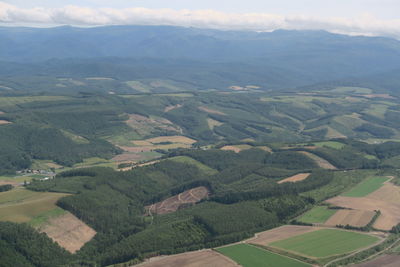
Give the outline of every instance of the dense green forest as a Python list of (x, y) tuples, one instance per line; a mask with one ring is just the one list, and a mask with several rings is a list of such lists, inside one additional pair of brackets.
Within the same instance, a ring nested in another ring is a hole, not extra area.
[[(296, 216), (324, 198), (325, 191), (321, 191), (315, 199), (308, 193), (337, 184), (339, 176), (347, 173), (323, 170), (307, 157), (296, 151), (285, 150), (272, 153), (259, 149), (251, 149), (236, 153), (231, 151), (211, 150), (185, 150), (175, 151), (159, 163), (125, 172), (117, 172), (109, 168), (96, 168), (72, 170), (60, 174), (52, 181), (35, 181), (28, 186), (30, 190), (73, 193), (73, 195), (60, 199), (58, 205), (74, 214), (92, 227), (98, 232), (94, 239), (85, 245), (77, 254), (75, 260), (104, 266), (109, 264), (141, 259), (153, 255), (175, 253), (234, 242), (250, 236), (255, 232), (275, 227), (291, 220)], [(196, 186), (206, 186), (212, 193), (208, 199), (194, 206), (179, 210), (170, 214), (158, 215), (151, 218), (144, 216), (146, 206)], [(348, 142), (343, 149), (346, 153), (352, 150), (353, 162), (363, 162), (362, 151), (380, 151), (384, 154), (392, 156), (386, 145), (370, 145), (359, 142)], [(309, 178), (301, 182), (277, 184), (285, 175), (305, 172), (312, 172)], [(184, 163), (173, 160), (174, 156), (189, 157), (197, 163)], [(211, 175), (198, 167), (200, 163), (217, 171)], [(374, 159), (375, 165), (366, 166), (370, 168), (378, 166), (380, 161)], [(332, 153), (333, 160), (337, 154)], [(281, 177), (275, 173), (281, 173)]]

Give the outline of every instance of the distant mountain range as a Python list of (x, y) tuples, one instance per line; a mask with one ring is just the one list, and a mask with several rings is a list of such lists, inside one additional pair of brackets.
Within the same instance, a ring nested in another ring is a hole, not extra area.
[(345, 79), (349, 80), (384, 73), (390, 73), (390, 81), (400, 67), (400, 42), (394, 39), (377, 37), (354, 37), (329, 33), (322, 31), (292, 31), (280, 30), (272, 32), (262, 32), (225, 31), (163, 26), (113, 26), (90, 28), (78, 28), (66, 26), (53, 28), (36, 28), (4, 27), (0, 28), (0, 77), (16, 76), (106, 76), (124, 80), (147, 78), (169, 79), (193, 83), (202, 88), (240, 84), (256, 84), (266, 88), (287, 88)]

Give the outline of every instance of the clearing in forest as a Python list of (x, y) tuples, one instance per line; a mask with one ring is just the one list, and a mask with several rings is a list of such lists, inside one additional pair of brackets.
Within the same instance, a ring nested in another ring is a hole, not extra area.
[(215, 127), (223, 125), (223, 123), (219, 121), (209, 118), (207, 118), (207, 123), (210, 129), (213, 130)]
[(11, 122), (6, 120), (0, 120), (0, 125), (11, 124)]
[(281, 240), (306, 233), (315, 231), (321, 228), (316, 227), (306, 226), (290, 225), (283, 225), (285, 226), (278, 227), (267, 231), (261, 232), (256, 234), (255, 237), (250, 239), (245, 242), (255, 244), (265, 246), (273, 242)]
[(293, 259), (274, 253), (252, 245), (246, 244), (237, 244), (235, 245), (223, 247), (216, 249), (219, 252), (235, 261), (244, 267), (273, 267), (277, 266), (282, 267), (301, 267), (312, 266), (308, 264), (294, 259)]
[(219, 115), (226, 115), (226, 114), (220, 111), (206, 107), (202, 106), (198, 107), (199, 110), (212, 114)]
[(315, 161), (319, 167), (323, 168), (324, 169), (336, 170), (337, 168), (330, 163), (326, 160), (312, 153), (305, 151), (301, 151), (298, 153), (301, 153), (307, 156), (311, 159)]
[(136, 266), (147, 267), (175, 267), (179, 266), (192, 267), (202, 267), (206, 266), (211, 267), (236, 267), (240, 266), (230, 259), (210, 249), (191, 252), (168, 256), (163, 256), (151, 258), (143, 263)]
[(310, 176), (310, 173), (300, 173), (292, 176), (279, 181), (278, 180), (278, 184), (289, 182), (297, 182), (302, 181), (306, 179)]
[(68, 212), (60, 216), (52, 218), (41, 226), (38, 231), (45, 233), (52, 239), (69, 252), (74, 253), (80, 249), (84, 244), (88, 242), (94, 237), (96, 233), (95, 231), (69, 212)]
[(245, 144), (241, 145), (228, 145), (221, 148), (221, 150), (235, 151), (233, 152), (238, 153), (244, 150), (247, 150), (253, 148), (252, 146)]
[(297, 220), (304, 223), (309, 223), (313, 224), (314, 223), (323, 224), (332, 216), (338, 211), (336, 210), (327, 208), (329, 207), (327, 206), (316, 206), (304, 214), (299, 218)]
[(165, 214), (174, 212), (183, 207), (187, 206), (192, 205), (209, 196), (209, 191), (205, 186), (201, 186), (183, 192), (179, 194), (172, 197), (168, 198), (163, 201), (145, 207), (149, 214)]
[(315, 258), (321, 258), (348, 253), (373, 244), (380, 240), (378, 237), (354, 232), (332, 229), (321, 229), (316, 231), (293, 237), (269, 244), (273, 247), (305, 256)]
[(186, 156), (178, 156), (167, 159), (173, 161), (187, 164), (194, 165), (201, 171), (208, 175), (212, 175), (218, 173), (218, 171), (196, 160), (190, 157)]
[(166, 106), (164, 110), (164, 112), (168, 112), (174, 110), (174, 109), (178, 109), (178, 108), (182, 107), (182, 104), (178, 104), (176, 105)]
[(342, 195), (342, 196), (351, 197), (364, 197), (377, 190), (382, 187), (385, 182), (389, 180), (389, 178), (387, 177), (371, 177), (364, 180), (349, 191), (343, 194)]
[(343, 226), (348, 225), (356, 227), (363, 227), (367, 225), (372, 219), (374, 217), (376, 213), (373, 211), (354, 210), (344, 209), (339, 209), (336, 213), (327, 220), (324, 224), (328, 226), (345, 225)]

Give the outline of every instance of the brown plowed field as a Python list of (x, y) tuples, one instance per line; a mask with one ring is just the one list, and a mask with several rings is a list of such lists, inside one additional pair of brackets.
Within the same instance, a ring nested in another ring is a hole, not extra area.
[(343, 210), (339, 210), (324, 223), (324, 224), (329, 226), (344, 225), (349, 225), (357, 227), (361, 227), (365, 226), (371, 221), (375, 214), (375, 212), (373, 211), (356, 210), (352, 210), (342, 209)]
[(52, 219), (38, 230), (45, 233), (52, 239), (69, 252), (74, 253), (80, 249), (83, 245), (89, 241), (95, 236), (96, 232), (76, 217), (70, 213), (66, 214)]
[(396, 267), (400, 266), (400, 256), (398, 255), (386, 255), (379, 257), (371, 261), (355, 265), (351, 265), (354, 267)]
[(236, 263), (228, 258), (212, 250), (208, 249), (205, 250), (190, 252), (169, 256), (165, 256), (152, 258), (145, 262), (136, 266), (144, 267), (206, 267), (234, 267), (241, 266)]
[(379, 200), (367, 197), (362, 197), (358, 198), (354, 197), (349, 197), (339, 196), (331, 199), (327, 200), (327, 202), (337, 206), (358, 210), (365, 211), (369, 211), (380, 210), (381, 214), (373, 226), (378, 229), (385, 230), (391, 230), (392, 227), (400, 223), (400, 203), (396, 203)]
[(194, 204), (205, 198), (209, 195), (209, 191), (206, 187), (202, 186), (201, 187), (197, 187), (183, 192), (179, 194), (172, 197), (168, 198), (161, 202), (156, 203), (150, 206), (145, 206), (146, 210), (150, 213), (157, 214), (162, 214), (171, 213), (177, 211), (182, 205), (189, 204)]
[(301, 153), (307, 156), (311, 159), (315, 161), (318, 166), (324, 169), (336, 170), (337, 168), (330, 163), (326, 160), (316, 155), (306, 151), (301, 151), (298, 153)]
[(230, 151), (235, 151), (233, 152), (238, 153), (244, 150), (247, 150), (253, 148), (252, 146), (248, 145), (244, 144), (246, 145), (228, 145), (221, 148), (221, 150)]
[(318, 227), (304, 226), (290, 225), (287, 225), (283, 226), (266, 231), (265, 232), (257, 233), (254, 238), (252, 238), (246, 241), (248, 243), (263, 245), (264, 246), (269, 244), (273, 242), (289, 238), (295, 236), (318, 230), (322, 228)]
[(287, 182), (295, 182), (302, 181), (309, 177), (310, 175), (310, 173), (300, 173), (282, 180), (278, 181), (278, 185), (279, 184)]

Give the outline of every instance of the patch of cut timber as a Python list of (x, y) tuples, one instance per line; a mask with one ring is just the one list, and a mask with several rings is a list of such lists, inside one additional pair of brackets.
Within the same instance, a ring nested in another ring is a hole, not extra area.
[(273, 242), (289, 238), (295, 236), (315, 231), (321, 229), (320, 227), (304, 226), (290, 225), (287, 225), (276, 228), (256, 234), (255, 237), (250, 239), (245, 242), (249, 243), (256, 244), (265, 246)]
[(187, 205), (191, 205), (196, 203), (205, 198), (209, 196), (209, 191), (205, 186), (201, 186), (183, 192), (179, 194), (172, 197), (168, 198), (163, 201), (145, 207), (149, 214), (165, 214), (174, 212), (183, 207)]
[(39, 231), (45, 233), (53, 240), (68, 251), (74, 253), (80, 249), (83, 245), (89, 241), (95, 236), (96, 232), (86, 224), (70, 213), (51, 219), (46, 224), (39, 229)]
[(297, 182), (302, 181), (306, 179), (310, 176), (310, 173), (300, 173), (282, 180), (278, 181), (278, 185), (279, 184), (287, 182)]
[(190, 145), (196, 143), (197, 141), (188, 137), (184, 136), (161, 136), (153, 138), (152, 138), (145, 140), (153, 144), (156, 144), (166, 142), (177, 143), (186, 144)]
[(145, 262), (141, 264), (134, 266), (149, 267), (205, 267), (203, 266), (212, 267), (235, 267), (240, 266), (232, 260), (212, 250), (208, 249), (204, 250), (184, 253), (175, 255), (167, 256), (163, 256), (151, 258)]
[(307, 156), (311, 159), (315, 161), (319, 167), (323, 168), (324, 169), (336, 170), (337, 168), (330, 163), (326, 160), (312, 153), (305, 151), (299, 151), (299, 153), (300, 153)]
[(226, 114), (220, 111), (206, 107), (202, 106), (198, 107), (199, 110), (212, 114), (221, 115), (226, 115)]
[(342, 210), (339, 210), (327, 220), (324, 224), (328, 226), (345, 225), (349, 225), (357, 227), (361, 227), (365, 226), (371, 221), (375, 214), (375, 212), (373, 211), (356, 210), (340, 209)]
[(338, 196), (331, 199), (327, 200), (327, 202), (337, 206), (348, 208), (356, 210), (367, 211), (371, 211), (380, 210), (381, 214), (373, 226), (378, 229), (385, 230), (391, 230), (393, 226), (397, 225), (400, 221), (400, 203), (389, 202), (368, 197), (350, 197)]
[(12, 122), (5, 120), (0, 120), (0, 125), (9, 124), (13, 123)]
[(385, 255), (364, 263), (353, 265), (351, 266), (356, 267), (398, 267), (400, 262), (400, 255)]

